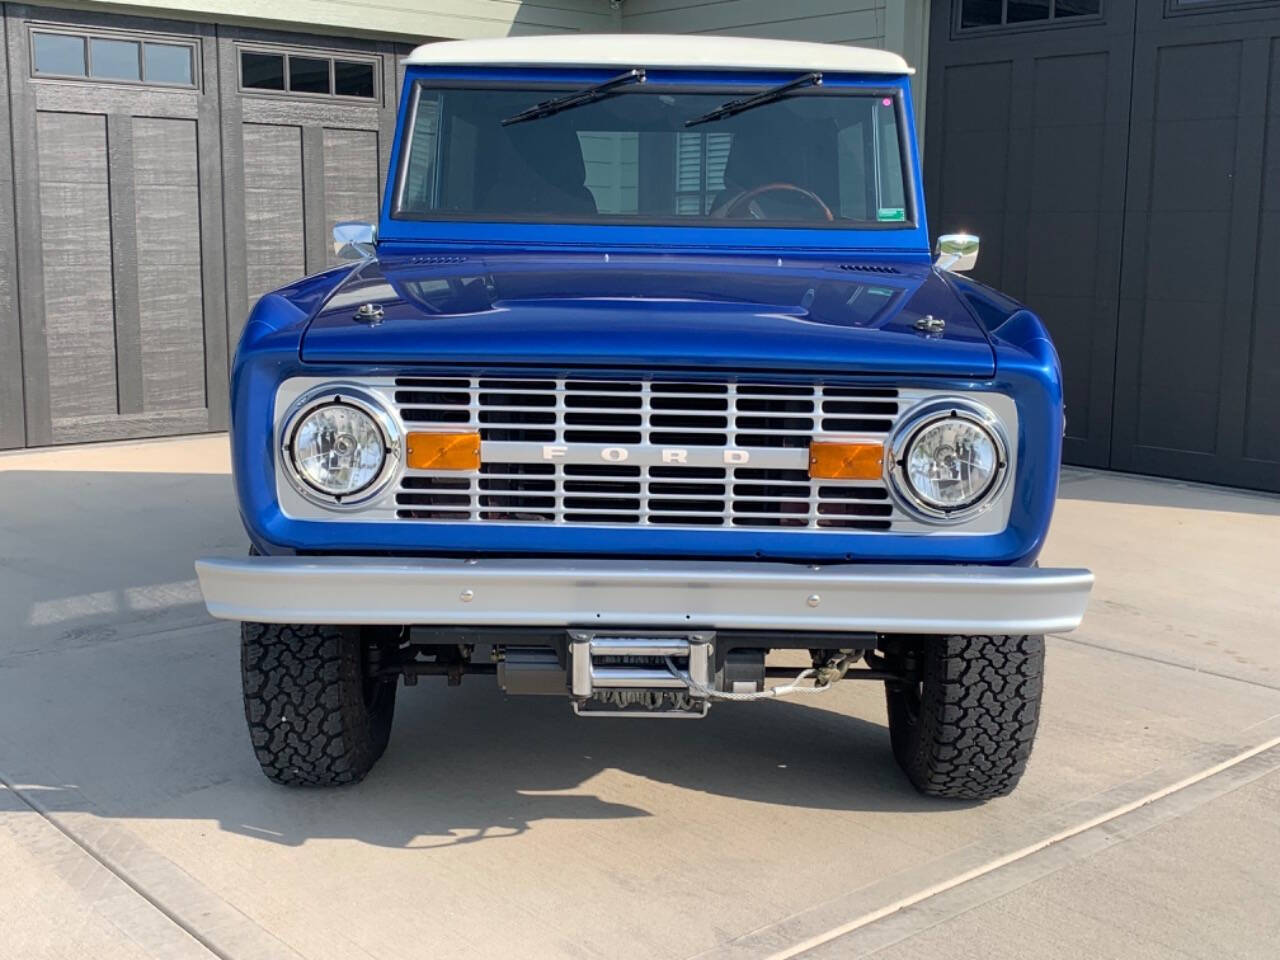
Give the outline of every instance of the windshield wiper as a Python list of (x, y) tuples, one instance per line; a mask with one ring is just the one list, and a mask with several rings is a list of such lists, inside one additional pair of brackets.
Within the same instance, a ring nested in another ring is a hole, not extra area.
[(645, 83), (646, 71), (642, 68), (635, 68), (599, 84), (541, 102), (513, 116), (501, 120), (503, 126), (547, 117), (563, 111), (601, 99), (611, 94), (616, 88), (634, 83)]
[(753, 95), (727, 102), (715, 109), (698, 117), (685, 121), (685, 126), (689, 127), (732, 116), (750, 109), (782, 99), (795, 90), (811, 86), (820, 86), (824, 80), (821, 72), (812, 72), (796, 79)]

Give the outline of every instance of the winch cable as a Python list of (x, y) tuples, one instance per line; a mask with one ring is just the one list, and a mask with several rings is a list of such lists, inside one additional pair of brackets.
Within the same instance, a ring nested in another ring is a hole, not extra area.
[[(834, 658), (824, 666), (804, 669), (788, 683), (759, 691), (740, 693), (716, 690), (693, 680), (688, 671), (681, 671), (670, 656), (664, 658), (668, 671), (687, 685), (691, 691), (712, 700), (745, 702), (766, 699), (774, 699), (795, 694), (807, 694), (820, 693), (830, 689), (836, 681), (842, 679), (856, 660), (855, 655), (847, 654), (839, 658)], [(798, 686), (807, 679), (814, 679), (814, 686)]]

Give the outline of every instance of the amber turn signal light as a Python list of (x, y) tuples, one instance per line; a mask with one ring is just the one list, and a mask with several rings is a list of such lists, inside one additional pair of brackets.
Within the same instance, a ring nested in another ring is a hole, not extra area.
[(882, 477), (885, 452), (884, 444), (880, 442), (843, 442), (815, 441), (810, 444), (809, 475), (813, 478), (860, 480), (876, 480)]
[(462, 433), (412, 432), (406, 436), (406, 466), (415, 470), (477, 470), (481, 464), (479, 434), (474, 432)]

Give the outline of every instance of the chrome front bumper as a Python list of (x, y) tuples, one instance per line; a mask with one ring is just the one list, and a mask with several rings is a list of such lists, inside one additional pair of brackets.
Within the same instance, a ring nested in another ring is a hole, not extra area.
[(962, 566), (812, 565), (763, 562), (507, 559), (397, 559), (342, 557), (254, 557), (200, 559), (195, 566), (209, 613), (224, 619), (282, 623), (471, 625), (558, 627), (644, 627), (668, 629), (769, 630), (941, 634), (1033, 634), (1070, 631), (1080, 624), (1094, 579), (1089, 570)]

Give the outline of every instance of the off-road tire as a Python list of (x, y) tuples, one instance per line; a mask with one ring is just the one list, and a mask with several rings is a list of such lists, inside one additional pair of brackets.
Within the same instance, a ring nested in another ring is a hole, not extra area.
[(916, 788), (928, 796), (977, 801), (1007, 795), (1017, 785), (1029, 758), (1039, 720), (1045, 645), (1042, 635), (1019, 636), (952, 636), (924, 638), (914, 651), (919, 683), (886, 683), (890, 734), (895, 758)]
[(298, 786), (333, 786), (360, 782), (388, 745), (397, 687), (394, 681), (370, 681), (364, 676), (363, 651), (358, 631), (328, 626), (243, 623), (241, 661), (245, 711), (254, 750), (264, 774), (275, 783)]

